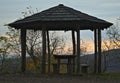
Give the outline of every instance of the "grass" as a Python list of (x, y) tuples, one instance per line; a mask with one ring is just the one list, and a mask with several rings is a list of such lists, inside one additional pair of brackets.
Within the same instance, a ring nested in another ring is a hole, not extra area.
[(97, 75), (100, 77), (107, 78), (120, 78), (120, 73), (105, 73)]
[(27, 72), (23, 74), (24, 73), (5, 74), (0, 74), (0, 83), (22, 83), (20, 82), (25, 83), (62, 83), (60, 82), (65, 83), (119, 83), (120, 81), (120, 73), (110, 73), (98, 74), (94, 75), (96, 74), (76, 74), (70, 75), (62, 74), (58, 75), (54, 74), (43, 74), (39, 73), (35, 72), (37, 73), (32, 73), (28, 72), (27, 74)]

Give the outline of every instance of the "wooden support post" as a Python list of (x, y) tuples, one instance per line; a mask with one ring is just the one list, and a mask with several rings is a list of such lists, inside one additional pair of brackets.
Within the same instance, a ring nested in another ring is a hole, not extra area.
[(77, 30), (77, 73), (80, 73), (80, 30)]
[(73, 49), (73, 54), (74, 56), (76, 52), (75, 41), (75, 31), (72, 31), (72, 37)]
[(97, 54), (98, 48), (97, 47), (98, 43), (97, 38), (98, 40), (98, 30), (96, 28), (94, 31), (94, 53), (95, 51), (94, 56), (94, 73), (97, 73)]
[(98, 73), (101, 73), (101, 29), (98, 29)]
[(21, 66), (21, 69), (23, 73), (26, 71), (26, 29), (21, 29), (21, 53), (22, 57), (21, 64), (22, 62)]
[[(73, 55), (77, 54), (76, 53), (76, 48), (75, 44), (76, 46), (75, 41), (75, 31), (72, 31), (72, 37), (73, 49)], [(73, 72), (75, 72), (75, 57), (73, 60)]]
[(50, 57), (51, 59), (50, 50), (50, 44), (49, 35), (49, 31), (47, 31), (47, 41), (48, 53), (48, 73), (50, 73)]
[(43, 74), (46, 73), (46, 29), (44, 27), (42, 30), (42, 72)]

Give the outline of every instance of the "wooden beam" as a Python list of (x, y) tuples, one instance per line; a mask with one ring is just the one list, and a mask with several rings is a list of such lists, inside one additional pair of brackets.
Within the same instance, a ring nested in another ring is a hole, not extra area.
[(50, 65), (51, 61), (50, 60), (51, 56), (50, 51), (50, 44), (49, 35), (49, 31), (47, 31), (47, 41), (48, 53), (48, 73), (50, 73)]
[[(75, 38), (75, 31), (72, 30), (72, 38), (73, 50), (73, 55), (77, 54), (76, 53), (76, 49)], [(73, 72), (75, 72), (75, 57), (73, 60)]]
[(21, 29), (21, 56), (22, 56), (21, 60), (22, 58), (21, 63), (21, 69), (23, 73), (26, 71), (26, 29)]
[(45, 74), (46, 72), (46, 29), (44, 27), (42, 30), (42, 73)]
[(97, 47), (98, 43), (97, 38), (98, 40), (98, 30), (96, 28), (94, 31), (94, 73), (97, 73), (97, 54), (98, 48)]
[(101, 70), (101, 29), (98, 29), (98, 73), (99, 73), (103, 72)]
[(80, 73), (80, 30), (77, 30), (77, 73)]

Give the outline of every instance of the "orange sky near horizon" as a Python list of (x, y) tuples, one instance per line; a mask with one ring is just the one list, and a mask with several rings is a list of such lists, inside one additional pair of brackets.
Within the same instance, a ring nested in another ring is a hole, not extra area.
[[(84, 41), (85, 43), (80, 45), (82, 48), (84, 46), (85, 47), (87, 52), (84, 54), (89, 54), (94, 53), (94, 42), (93, 41), (89, 41), (88, 43), (88, 41)], [(72, 42), (69, 42), (65, 47), (63, 53), (65, 52), (66, 53), (67, 51), (68, 54), (72, 54)]]
[[(90, 40), (89, 42), (87, 41), (83, 41), (85, 42), (84, 46), (86, 47), (86, 53), (84, 54), (90, 54), (94, 53), (94, 41)], [(110, 43), (110, 41), (108, 40), (104, 40), (108, 46), (110, 46), (109, 50), (112, 49), (116, 49), (116, 47), (114, 47), (114, 43)], [(101, 47), (102, 51), (107, 50), (109, 49), (105, 46), (105, 45), (103, 41), (102, 40)], [(66, 50), (70, 48), (72, 49), (72, 42), (70, 45), (70, 42), (68, 46), (67, 44), (65, 48)], [(72, 50), (70, 50), (69, 53), (72, 53)], [(120, 42), (118, 42), (119, 43), (120, 45)], [(81, 45), (82, 47), (82, 44)]]

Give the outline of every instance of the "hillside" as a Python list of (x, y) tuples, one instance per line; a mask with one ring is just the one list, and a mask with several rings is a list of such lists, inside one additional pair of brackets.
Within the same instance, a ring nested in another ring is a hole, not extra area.
[[(102, 52), (102, 70), (106, 72), (119, 72), (120, 74), (120, 49), (115, 49), (111, 50)], [(6, 71), (15, 72), (19, 71), (21, 66), (20, 67), (21, 63), (21, 58), (9, 58), (5, 61), (4, 65), (4, 69), (3, 67), (4, 71), (8, 72)], [(81, 56), (81, 64), (88, 64), (89, 68), (89, 70), (88, 68), (89, 72), (93, 72), (94, 66), (94, 54), (91, 54), (87, 55)], [(27, 61), (30, 60), (30, 57), (27, 57)], [(0, 60), (0, 64), (1, 66), (1, 61)], [(1, 67), (0, 68), (1, 70)]]
[[(115, 49), (111, 50), (102, 52), (102, 70), (106, 72), (120, 72), (120, 49)], [(94, 62), (94, 54), (88, 54), (90, 55), (81, 56), (81, 64), (88, 64), (89, 66), (89, 72), (93, 72)]]

